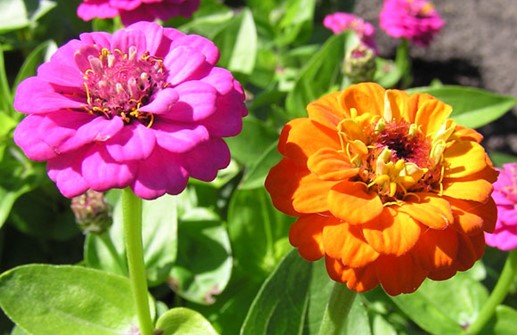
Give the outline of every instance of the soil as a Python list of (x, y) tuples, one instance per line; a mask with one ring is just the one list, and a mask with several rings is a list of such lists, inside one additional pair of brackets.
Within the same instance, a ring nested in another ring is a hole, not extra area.
[[(435, 0), (431, 2), (446, 21), (446, 26), (435, 38), (428, 48), (412, 46), (411, 53), (413, 60), (414, 86), (429, 85), (434, 78), (438, 79), (445, 84), (452, 84), (479, 87), (501, 94), (517, 97), (517, 0)], [(498, 151), (517, 156), (517, 107), (496, 121), (478, 130), (486, 137), (483, 144), (488, 151)], [(355, 13), (378, 27), (376, 38), (381, 56), (393, 59), (397, 42), (389, 37), (379, 28), (378, 15), (382, 6), (382, 1), (376, 0), (356, 0)]]

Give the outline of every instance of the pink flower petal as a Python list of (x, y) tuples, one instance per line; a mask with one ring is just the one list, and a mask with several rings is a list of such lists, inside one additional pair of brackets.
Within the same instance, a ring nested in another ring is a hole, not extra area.
[(168, 69), (169, 73), (167, 80), (170, 84), (174, 86), (193, 78), (201, 77), (207, 67), (206, 59), (204, 55), (196, 50), (186, 46), (178, 46), (170, 51), (170, 53), (165, 57), (164, 62), (165, 67)]
[(67, 197), (73, 197), (81, 194), (85, 192), (90, 188), (82, 176), (81, 167), (81, 156), (82, 152), (78, 151), (66, 155), (62, 155), (48, 161), (47, 168), (47, 172), (50, 179), (54, 181), (62, 194)]
[(231, 157), (227, 144), (221, 139), (216, 138), (196, 146), (192, 151), (183, 154), (183, 158), (187, 165), (187, 169), (189, 172), (191, 177), (205, 181), (213, 181), (217, 175), (218, 170), (227, 167), (230, 162)]
[(156, 140), (154, 131), (135, 121), (131, 123), (131, 124), (124, 126), (120, 132), (106, 143), (106, 149), (113, 159), (117, 162), (123, 163), (135, 160), (146, 160), (155, 148)]
[(112, 43), (112, 50), (119, 50), (123, 53), (128, 53), (130, 47), (136, 47), (137, 52), (137, 56), (139, 56), (146, 51), (146, 44), (145, 35), (140, 31), (132, 29), (125, 29), (117, 31), (113, 34)]
[(131, 184), (136, 176), (137, 168), (137, 163), (133, 162), (122, 164), (113, 160), (108, 153), (103, 147), (92, 145), (89, 151), (82, 155), (81, 171), (84, 178), (92, 190), (105, 191), (114, 188), (123, 188)]
[(174, 40), (171, 45), (171, 48), (174, 48), (182, 46), (188, 46), (197, 51), (202, 53), (205, 57), (207, 62), (214, 66), (218, 61), (220, 56), (219, 51), (213, 42), (201, 36), (197, 35), (185, 35)]
[(38, 77), (43, 81), (66, 87), (82, 88), (84, 79), (78, 68), (76, 67), (73, 56), (76, 51), (84, 45), (80, 40), (72, 40), (58, 49), (51, 58), (49, 62), (44, 63), (38, 67)]
[(71, 95), (66, 95), (56, 91), (48, 82), (42, 80), (38, 77), (30, 77), (20, 83), (17, 88), (14, 103), (14, 108), (18, 111), (24, 113), (41, 113), (52, 112), (64, 109), (79, 109), (86, 104), (80, 101), (74, 100), (78, 98)]
[(186, 122), (191, 122), (201, 120), (211, 115), (216, 109), (215, 105), (217, 96), (217, 92), (212, 86), (199, 81), (189, 81), (176, 86), (175, 89), (179, 96), (179, 99), (177, 103), (173, 105), (169, 113), (160, 115), (168, 119)]
[(140, 21), (131, 25), (126, 29), (130, 29), (144, 32), (146, 43), (146, 49), (150, 54), (159, 57), (165, 56), (170, 44), (168, 40), (163, 38), (163, 27), (160, 26), (151, 22)]
[(89, 21), (95, 18), (112, 18), (118, 16), (118, 10), (114, 8), (107, 2), (103, 2), (102, 1), (98, 1), (91, 3), (92, 2), (86, 3), (84, 2), (79, 5), (77, 11), (78, 16), (85, 21)]
[[(85, 44), (90, 45), (94, 45), (101, 49), (104, 48), (111, 49), (111, 41), (112, 37), (111, 34), (104, 32), (94, 32), (90, 33), (83, 33), (79, 35), (80, 40)], [(118, 14), (114, 15), (117, 16)]]
[(242, 117), (247, 115), (247, 110), (243, 101), (242, 94), (237, 91), (233, 91), (223, 96), (218, 97), (216, 104), (217, 113), (214, 113), (207, 118), (201, 121), (201, 122), (209, 131), (212, 136), (223, 137), (236, 136), (242, 129)]
[(179, 99), (179, 95), (174, 88), (165, 88), (165, 89), (158, 91), (153, 98), (151, 102), (146, 105), (141, 107), (139, 111), (147, 112), (155, 114), (161, 114), (170, 113), (174, 105)]
[(200, 125), (193, 125), (177, 123), (164, 122), (160, 122), (155, 125), (154, 129), (156, 130), (156, 139), (159, 146), (171, 152), (180, 153), (186, 152), (192, 149), (198, 144), (208, 140), (210, 135), (205, 127)]
[(141, 162), (138, 172), (138, 175), (132, 186), (133, 191), (140, 197), (144, 199), (153, 199), (166, 193), (175, 195), (181, 193), (186, 187), (188, 180), (188, 172), (183, 166), (183, 162), (178, 155), (170, 153), (164, 150), (157, 149), (153, 153), (147, 160)]

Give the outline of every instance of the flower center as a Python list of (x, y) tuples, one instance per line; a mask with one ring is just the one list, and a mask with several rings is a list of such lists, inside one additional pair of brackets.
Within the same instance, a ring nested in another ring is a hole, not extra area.
[(101, 115), (109, 119), (115, 116), (121, 117), (127, 125), (133, 120), (137, 120), (150, 128), (155, 118), (152, 113), (139, 111), (139, 108), (147, 103), (154, 92), (166, 86), (166, 72), (161, 60), (151, 56), (146, 51), (138, 58), (136, 47), (132, 46), (127, 54), (123, 53), (119, 50), (112, 52), (105, 48), (102, 49), (98, 56), (90, 55), (88, 59), (90, 67), (84, 74), (84, 85), (86, 92), (88, 105), (84, 107), (89, 113)]
[(342, 145), (342, 152), (346, 153), (351, 163), (359, 168), (360, 172), (353, 180), (365, 183), (371, 191), (377, 192), (383, 202), (388, 205), (402, 201), (417, 192), (428, 192), (439, 191), (441, 187), (441, 178), (443, 173), (442, 156), (445, 141), (449, 134), (448, 128), (434, 138), (428, 137), (419, 129), (418, 125), (402, 120), (392, 120), (391, 117), (378, 119), (368, 114), (364, 114), (359, 117), (344, 120), (337, 126)]

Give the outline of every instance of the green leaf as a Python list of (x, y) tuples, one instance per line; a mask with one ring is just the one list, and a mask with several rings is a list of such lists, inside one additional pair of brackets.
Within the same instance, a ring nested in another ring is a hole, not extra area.
[(26, 193), (31, 190), (30, 185), (26, 184), (20, 188), (14, 191), (10, 191), (0, 186), (0, 229), (7, 219), (16, 200), (22, 195)]
[(213, 39), (214, 43), (218, 46), (221, 53), (221, 56), (218, 65), (227, 68), (235, 74), (241, 74), (248, 75), (252, 73), (254, 68), (257, 52), (257, 34), (255, 25), (252, 14), (248, 9), (244, 9), (241, 13), (233, 18)]
[(473, 128), (477, 128), (485, 125), (501, 117), (517, 103), (517, 99), (513, 97), (496, 94), (485, 90), (471, 87), (446, 85), (438, 87), (421, 87), (408, 90), (408, 92), (422, 92), (431, 94), (440, 100), (452, 106), (453, 110), (451, 117), (454, 121), (463, 126)]
[[(164, 282), (176, 258), (177, 244), (176, 232), (177, 228), (177, 209), (178, 197), (165, 195), (154, 200), (143, 201), (143, 238), (144, 256), (148, 280), (150, 287)], [(119, 274), (125, 275), (127, 270), (125, 263), (126, 258), (123, 237), (122, 210), (121, 203), (119, 200), (115, 206), (113, 216), (113, 225), (109, 231), (109, 235), (103, 236), (89, 235), (85, 242), (85, 262), (87, 266)]]
[(0, 0), (0, 32), (4, 32), (23, 28), (35, 23), (35, 22), (49, 11), (56, 6), (55, 2), (47, 0), (32, 1), (22, 0)]
[(178, 258), (174, 265), (170, 274), (169, 282), (173, 285), (176, 292), (185, 299), (202, 304), (213, 304), (217, 295), (224, 290), (230, 278), (232, 267), (232, 261), (230, 243), (224, 224), (217, 214), (205, 208), (192, 209), (183, 216), (178, 227)]
[(471, 275), (464, 273), (457, 273), (454, 277), (446, 281), (436, 281), (426, 280), (416, 292), (411, 294), (391, 297), (392, 301), (413, 321), (421, 327), (432, 334), (438, 335), (445, 334), (465, 334), (462, 327), (471, 323), (477, 316), (481, 308), (488, 297), (485, 287), (475, 280)]
[(253, 303), (250, 309), (241, 331), (241, 335), (289, 334), (291, 335), (302, 334), (304, 321), (308, 304), (308, 295), (311, 273), (311, 264), (301, 258), (296, 250), (289, 253), (265, 282)]
[(256, 153), (261, 153), (273, 143), (276, 143), (278, 139), (278, 133), (269, 127), (262, 121), (249, 115), (243, 121), (243, 128), (240, 135), (226, 139), (233, 157), (236, 161), (249, 167), (259, 161), (262, 155)]
[(301, 42), (305, 40), (310, 36), (314, 14), (315, 6), (315, 0), (287, 0), (285, 4), (285, 11), (284, 15), (275, 28), (279, 33), (274, 41), (280, 46), (286, 46), (295, 42)]
[(137, 326), (136, 309), (131, 298), (131, 291), (130, 284), (128, 279), (95, 270), (73, 266), (27, 265), (7, 271), (0, 276), (0, 305), (6, 314), (20, 327), (29, 334), (46, 335), (66, 335), (70, 334), (79, 335), (122, 335), (127, 334)]
[(157, 321), (156, 328), (163, 331), (162, 335), (216, 335), (218, 334), (212, 326), (209, 321), (205, 319), (202, 315), (195, 311), (187, 308), (174, 308), (163, 314)]
[[(319, 332), (323, 316), (327, 308), (333, 289), (335, 282), (329, 278), (325, 265), (324, 260), (312, 263), (312, 274), (310, 288), (309, 304), (304, 334), (308, 335), (319, 334)], [(353, 334), (370, 335), (371, 331), (367, 312), (361, 296), (357, 295), (352, 305), (346, 320), (342, 320), (343, 325), (341, 334)]]
[(307, 64), (303, 69), (293, 88), (289, 93), (286, 99), (286, 108), (290, 118), (305, 117), (307, 104), (317, 99), (324, 94), (336, 89), (339, 87), (341, 75), (341, 64), (347, 48), (357, 42), (356, 34), (348, 33), (332, 36), (313, 57), (308, 60)]
[(487, 325), (483, 329), (479, 334), (504, 335), (513, 334), (517, 328), (517, 310), (505, 305), (500, 305), (496, 307), (495, 314)]
[(282, 157), (280, 153), (278, 152), (276, 143), (272, 143), (263, 153), (255, 164), (252, 165), (245, 173), (242, 181), (239, 187), (242, 189), (252, 189), (256, 188), (263, 187), (266, 177), (269, 171), (273, 166), (279, 162)]
[[(276, 210), (264, 188), (250, 190), (237, 190), (232, 197), (228, 211), (228, 230), (232, 244), (233, 252), (236, 261), (243, 270), (257, 278), (264, 278), (271, 271), (290, 248), (287, 239), (289, 227), (294, 219)], [(252, 242), (254, 247), (249, 247)]]
[[(3, 49), (0, 46), (0, 112), (6, 113), (8, 116), (12, 116), (14, 113), (14, 109), (12, 106), (12, 95), (11, 90), (9, 86), (7, 75), (5, 67), (5, 61)], [(2, 10), (0, 2), (0, 14)], [(0, 21), (1, 23), (1, 16)]]
[(499, 152), (490, 152), (489, 155), (494, 164), (499, 167), (507, 163), (517, 162), (517, 156), (507, 154)]
[(32, 50), (30, 54), (26, 58), (19, 71), (16, 77), (14, 86), (13, 87), (13, 93), (16, 89), (16, 88), (21, 81), (27, 78), (36, 74), (37, 67), (42, 63), (49, 58), (49, 57), (57, 48), (56, 42), (48, 40), (42, 43)]

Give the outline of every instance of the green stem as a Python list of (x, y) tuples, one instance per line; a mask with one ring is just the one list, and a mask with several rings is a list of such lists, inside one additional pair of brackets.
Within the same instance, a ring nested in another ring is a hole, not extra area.
[(467, 332), (470, 335), (478, 334), (485, 326), (495, 312), (497, 306), (503, 302), (517, 273), (517, 249), (513, 249), (508, 255), (501, 274), (489, 298), (482, 308), (476, 320), (468, 327)]
[(344, 283), (335, 282), (328, 304), (319, 329), (319, 335), (337, 335), (341, 333), (346, 323), (347, 317), (356, 296), (356, 292), (349, 290)]
[(141, 335), (153, 335), (153, 324), (151, 318), (149, 307), (148, 292), (143, 252), (142, 235), (142, 200), (138, 197), (129, 189), (124, 189), (122, 195), (124, 237), (128, 262), (129, 274), (133, 296), (136, 305)]
[(108, 231), (106, 231), (98, 235), (99, 239), (103, 242), (105, 246), (108, 250), (111, 256), (114, 260), (121, 274), (127, 274), (128, 270), (127, 269), (127, 265), (123, 262), (123, 258), (119, 255), (115, 246), (114, 245), (110, 235)]
[(398, 47), (397, 46), (395, 62), (398, 68), (401, 73), (401, 78), (400, 83), (402, 90), (410, 86), (413, 80), (412, 73), (412, 65), (411, 59), (409, 53), (410, 47), (410, 43), (408, 39), (402, 38)]

